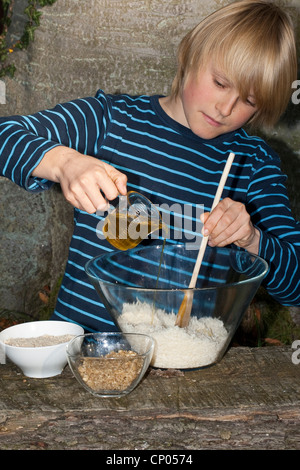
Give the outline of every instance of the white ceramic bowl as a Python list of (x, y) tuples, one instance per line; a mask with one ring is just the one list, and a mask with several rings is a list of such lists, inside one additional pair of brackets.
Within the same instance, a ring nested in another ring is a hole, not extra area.
[(9, 339), (16, 338), (34, 338), (45, 335), (57, 336), (64, 335), (74, 335), (72, 336), (82, 335), (84, 332), (83, 328), (76, 324), (70, 322), (58, 321), (37, 321), (20, 324), (4, 329), (0, 334), (0, 351), (2, 358), (8, 358), (20, 368), (24, 374), (29, 377), (40, 378), (52, 377), (61, 373), (67, 363), (66, 347), (69, 341), (50, 346), (28, 347), (13, 346), (4, 343)]

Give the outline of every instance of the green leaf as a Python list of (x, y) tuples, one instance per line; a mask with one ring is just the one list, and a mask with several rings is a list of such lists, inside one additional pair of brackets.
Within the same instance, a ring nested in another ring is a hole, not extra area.
[[(40, 24), (42, 13), (37, 7), (43, 7), (47, 5), (52, 5), (58, 0), (27, 0), (27, 5), (24, 10), (24, 13), (28, 18), (23, 31), (20, 35), (19, 39), (15, 41), (13, 48), (16, 49), (26, 49), (31, 42), (34, 41), (34, 36), (35, 30)], [(2, 7), (3, 14), (0, 20), (0, 32), (2, 30), (0, 42), (0, 77), (7, 75), (13, 76), (16, 68), (13, 64), (6, 65), (5, 63), (9, 55), (8, 51), (8, 47), (5, 40), (7, 34), (8, 34), (11, 23), (11, 19), (13, 15), (14, 4), (15, 0), (0, 0), (0, 4)]]

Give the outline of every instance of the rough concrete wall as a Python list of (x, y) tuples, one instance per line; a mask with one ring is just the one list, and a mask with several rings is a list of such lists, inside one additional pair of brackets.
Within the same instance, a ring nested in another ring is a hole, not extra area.
[(8, 106), (20, 112), (32, 112), (40, 107), (44, 109), (61, 101), (92, 94), (100, 87), (110, 92), (124, 91), (130, 93), (167, 93), (175, 70), (175, 50), (180, 38), (202, 18), (215, 8), (227, 3), (224, 1), (209, 1), (173, 0), (169, 1), (147, 0), (57, 0), (53, 6), (44, 8), (41, 28), (36, 30), (35, 41), (27, 52), (19, 53), (18, 64), (22, 73), (17, 74), (13, 86), (13, 93), (8, 96)]
[[(175, 52), (179, 41), (184, 34), (209, 13), (230, 1), (223, 0), (58, 0), (54, 5), (42, 9), (43, 15), (40, 28), (36, 30), (34, 42), (27, 51), (13, 53), (17, 70), (14, 79), (6, 78), (6, 105), (0, 105), (0, 114), (5, 115), (28, 113), (54, 106), (58, 102), (94, 94), (99, 87), (107, 92), (150, 93), (167, 94), (175, 71)], [(0, 308), (19, 310), (35, 314), (41, 306), (37, 292), (46, 284), (53, 286), (62, 272), (66, 260), (68, 244), (72, 228), (72, 210), (63, 200), (59, 190), (33, 196), (26, 193), (5, 179), (0, 177), (0, 256), (1, 262), (0, 285)], [(286, 161), (293, 161), (292, 181), (290, 185), (296, 187), (295, 178), (300, 167), (294, 163), (299, 153), (299, 109), (294, 106), (289, 115), (295, 115), (291, 126), (284, 123), (270, 137), (280, 145)], [(300, 0), (282, 0), (281, 4), (290, 6), (296, 19)], [(17, 27), (21, 23), (24, 0), (17, 0)]]

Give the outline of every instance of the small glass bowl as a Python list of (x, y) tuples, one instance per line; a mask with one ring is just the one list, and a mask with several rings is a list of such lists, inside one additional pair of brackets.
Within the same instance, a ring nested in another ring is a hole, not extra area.
[(91, 333), (80, 335), (70, 341), (66, 349), (68, 362), (70, 368), (73, 374), (78, 381), (87, 391), (96, 396), (101, 397), (112, 397), (119, 398), (130, 393), (141, 381), (150, 364), (154, 349), (154, 341), (149, 335), (133, 333), (106, 332), (104, 333)]

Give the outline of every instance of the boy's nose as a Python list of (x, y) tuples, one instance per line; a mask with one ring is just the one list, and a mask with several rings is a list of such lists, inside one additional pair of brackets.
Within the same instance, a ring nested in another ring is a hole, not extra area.
[(231, 95), (233, 96), (227, 96), (217, 102), (219, 103), (216, 104), (216, 108), (220, 114), (224, 117), (230, 116), (236, 105), (239, 98), (239, 97), (235, 95), (236, 96)]

